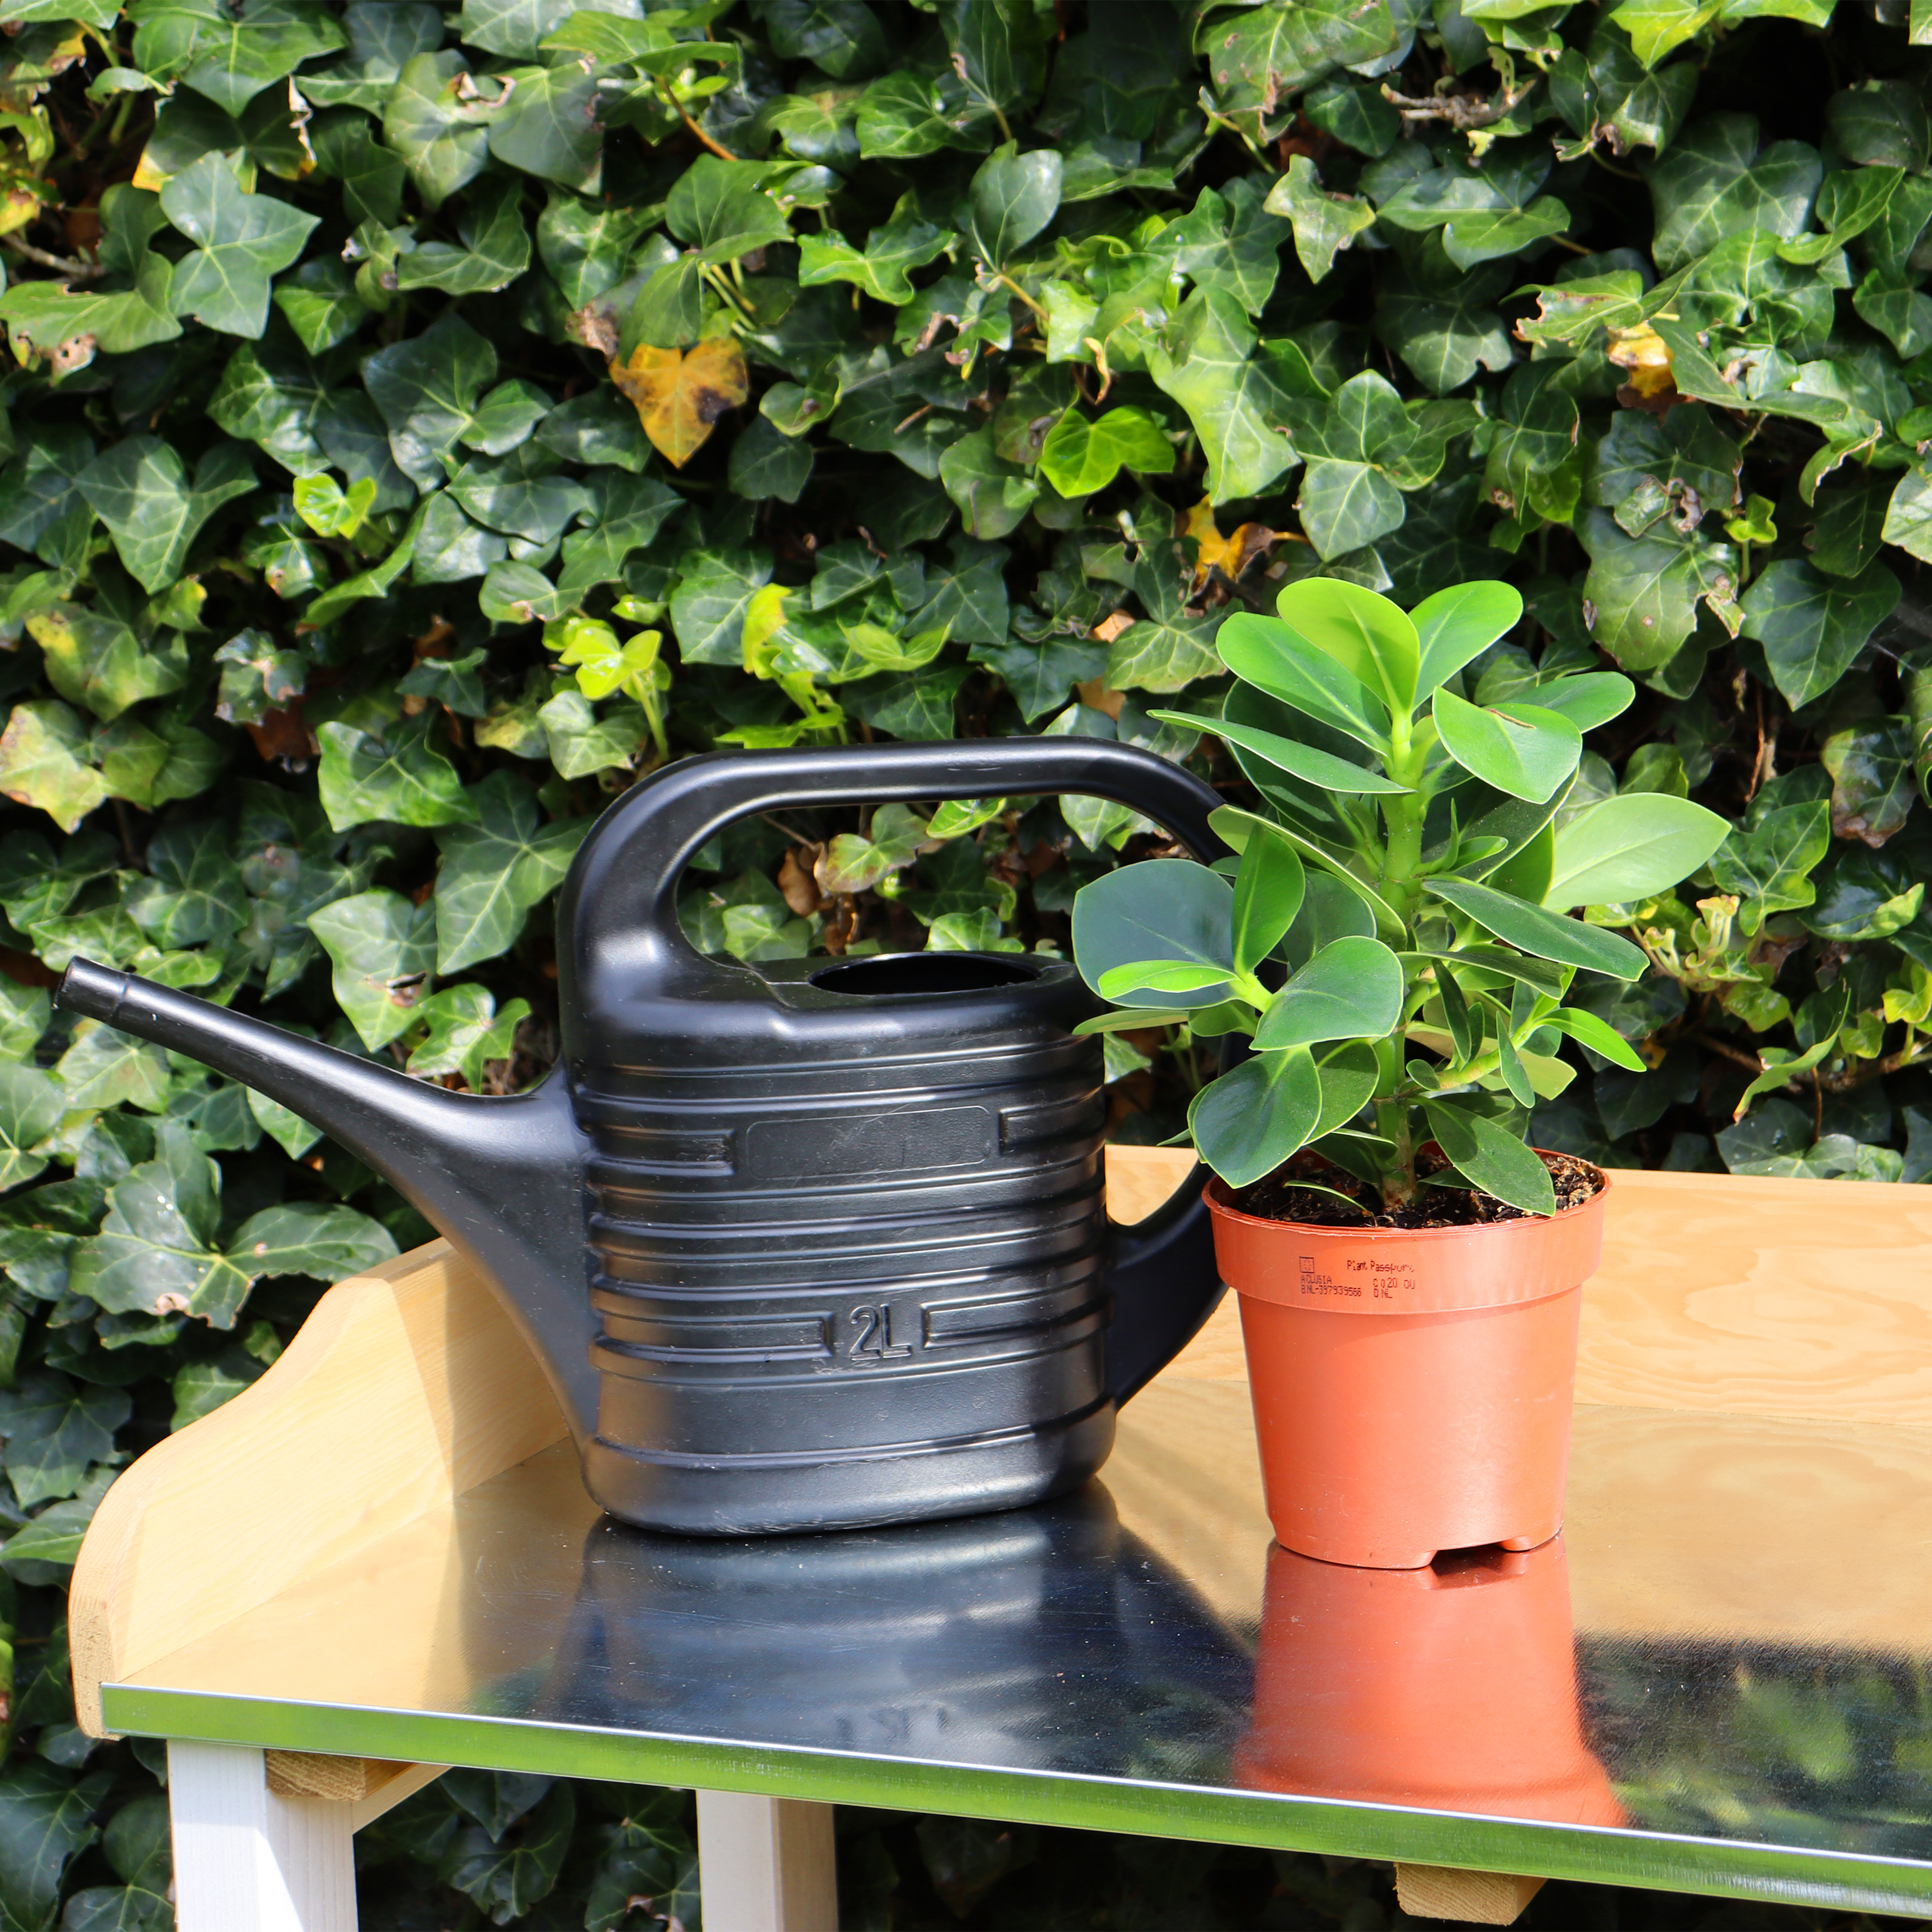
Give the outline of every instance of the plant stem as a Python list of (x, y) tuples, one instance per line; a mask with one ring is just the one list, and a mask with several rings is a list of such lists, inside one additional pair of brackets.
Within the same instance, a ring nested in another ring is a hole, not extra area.
[(1391, 1097), (1376, 1101), (1376, 1132), (1393, 1144), (1395, 1152), (1382, 1176), (1381, 1186), (1385, 1212), (1396, 1212), (1412, 1204), (1415, 1198), (1414, 1153), (1409, 1125), (1409, 1105), (1406, 1100)]

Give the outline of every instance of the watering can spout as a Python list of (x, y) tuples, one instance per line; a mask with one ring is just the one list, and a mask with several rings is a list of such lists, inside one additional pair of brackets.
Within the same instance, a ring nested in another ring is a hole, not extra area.
[(330, 1135), (394, 1186), (450, 1240), (508, 1306), (544, 1368), (580, 1446), (595, 1429), (597, 1378), (588, 1358), (593, 1320), (586, 1289), (584, 1214), (580, 1178), (589, 1142), (574, 1122), (562, 1066), (528, 1094), (500, 1098), (458, 1094), (140, 977), (77, 958), (68, 967), (56, 998), (60, 1006), (196, 1059), (274, 1100)]

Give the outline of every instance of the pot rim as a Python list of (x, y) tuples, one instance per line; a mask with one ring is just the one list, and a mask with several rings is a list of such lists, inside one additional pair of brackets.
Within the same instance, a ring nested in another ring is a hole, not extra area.
[[(1280, 1230), (1305, 1239), (1381, 1242), (1409, 1241), (1443, 1242), (1484, 1237), (1504, 1238), (1524, 1230), (1534, 1233), (1599, 1209), (1613, 1185), (1606, 1171), (1573, 1154), (1598, 1177), (1600, 1185), (1588, 1199), (1546, 1218), (1526, 1215), (1514, 1220), (1432, 1228), (1386, 1228), (1372, 1225), (1340, 1228), (1253, 1215), (1233, 1205), (1230, 1186), (1220, 1176), (1210, 1173), (1202, 1195), (1214, 1216), (1258, 1230)], [(1538, 1154), (1559, 1151), (1534, 1148)]]

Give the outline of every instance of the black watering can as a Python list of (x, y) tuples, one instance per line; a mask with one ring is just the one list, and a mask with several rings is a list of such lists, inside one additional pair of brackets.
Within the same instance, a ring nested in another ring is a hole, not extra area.
[(1069, 1030), (1097, 1007), (1070, 963), (1042, 956), (952, 952), (746, 964), (698, 955), (680, 930), (676, 890), (687, 862), (720, 827), (748, 814), (792, 807), (1051, 794), (1100, 796), (1146, 814), (1206, 860), (1226, 850), (1206, 824), (1217, 795), (1165, 760), (1102, 740), (1042, 738), (710, 755), (670, 765), (625, 793), (586, 836), (562, 890), (557, 918), (562, 1057), (538, 1088), (514, 1097), (460, 1096), (139, 978), (76, 959), (58, 992), (62, 1005), (208, 1064), (330, 1132), (415, 1203), (506, 1300), (546, 1370), (581, 1450), (586, 1487), (614, 1514), (647, 1528), (719, 1535), (841, 1528), (1013, 1508), (1069, 1491), (1098, 1468), (1111, 1448), (1115, 1410), (1186, 1342), (1220, 1296), (1200, 1177), (1131, 1232), (1110, 1229), (1103, 1202), (1101, 1044)]

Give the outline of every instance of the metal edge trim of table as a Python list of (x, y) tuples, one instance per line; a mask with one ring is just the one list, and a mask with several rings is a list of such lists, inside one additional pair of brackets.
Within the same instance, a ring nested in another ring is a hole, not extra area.
[(111, 1682), (102, 1686), (105, 1718), (112, 1733), (721, 1790), (898, 1810), (914, 1809), (1080, 1829), (1104, 1830), (1714, 1895), (1922, 1917), (1932, 1905), (1932, 1864), (1746, 1842), (1405, 1808), (1080, 1774), (998, 1769), (546, 1723), (256, 1699)]

